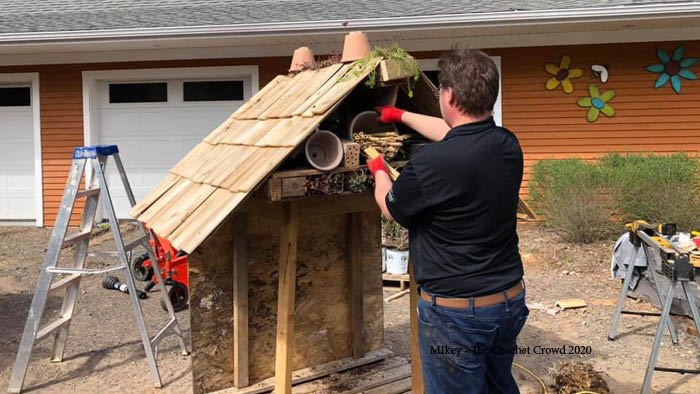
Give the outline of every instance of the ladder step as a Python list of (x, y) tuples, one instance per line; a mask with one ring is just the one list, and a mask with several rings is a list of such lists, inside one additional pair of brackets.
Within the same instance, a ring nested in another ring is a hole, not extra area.
[(148, 242), (149, 238), (150, 240), (150, 235), (145, 235), (141, 237), (130, 243), (124, 247), (125, 251), (129, 251), (139, 246), (144, 245), (144, 242)]
[(63, 317), (49, 324), (38, 332), (36, 338), (37, 341), (40, 341), (53, 332), (68, 323), (72, 319), (69, 317)]
[(88, 189), (77, 192), (76, 197), (77, 198), (87, 197), (99, 194), (100, 190), (99, 188), (94, 188), (92, 189)]
[(91, 269), (69, 268), (62, 268), (50, 267), (46, 269), (46, 272), (52, 273), (63, 274), (93, 275), (101, 274), (105, 273), (120, 270), (127, 268), (124, 266), (113, 266), (108, 268), (98, 269)]
[(172, 328), (172, 326), (176, 323), (176, 319), (172, 318), (153, 338), (151, 341), (151, 346), (154, 347), (158, 346), (158, 344), (165, 336), (168, 330)]
[(99, 257), (103, 258), (110, 257), (119, 257), (119, 253), (115, 251), (107, 251), (103, 252), (90, 252), (86, 255), (89, 257)]
[(88, 239), (91, 235), (91, 229), (80, 232), (71, 235), (65, 238), (66, 239), (62, 242), (64, 247), (85, 239)]
[(50, 291), (54, 291), (62, 288), (65, 287), (70, 284), (74, 281), (81, 277), (81, 274), (73, 274), (58, 281), (52, 284), (50, 288)]

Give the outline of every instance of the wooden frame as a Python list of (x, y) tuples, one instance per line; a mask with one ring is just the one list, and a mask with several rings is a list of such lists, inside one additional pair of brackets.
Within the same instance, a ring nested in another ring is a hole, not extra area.
[(353, 357), (360, 357), (364, 353), (363, 316), (363, 299), (362, 250), (362, 216), (357, 213), (350, 213), (348, 216), (348, 259), (350, 275), (349, 297), (350, 301), (350, 324), (352, 335), (352, 353)]
[(241, 388), (249, 385), (249, 365), (248, 354), (249, 350), (248, 341), (248, 261), (247, 228), (247, 214), (239, 212), (235, 214), (233, 228), (233, 239), (234, 243), (233, 252), (234, 311), (233, 336), (233, 357), (234, 369), (233, 373), (234, 387)]
[(299, 210), (297, 202), (289, 202), (283, 207), (282, 230), (280, 240), (279, 269), (279, 286), (276, 341), (275, 370), (275, 390), (277, 394), (292, 394), (292, 359), (294, 342), (293, 338), (294, 333), (297, 245)]

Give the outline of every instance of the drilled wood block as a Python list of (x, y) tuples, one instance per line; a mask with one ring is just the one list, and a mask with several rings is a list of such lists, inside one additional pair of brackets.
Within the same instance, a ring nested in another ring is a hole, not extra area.
[(344, 155), (342, 165), (342, 167), (351, 168), (355, 168), (359, 167), (360, 163), (360, 144), (353, 142), (344, 140), (343, 142)]

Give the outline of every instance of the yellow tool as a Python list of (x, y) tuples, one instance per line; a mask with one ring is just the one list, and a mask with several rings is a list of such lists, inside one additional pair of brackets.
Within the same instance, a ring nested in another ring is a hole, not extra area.
[[(631, 231), (636, 232), (640, 230), (648, 230), (662, 234), (668, 236), (673, 236), (677, 231), (677, 226), (672, 223), (658, 223), (650, 224), (643, 220), (636, 220), (632, 222), (624, 225)], [(697, 233), (700, 235), (700, 232)]]
[[(371, 147), (364, 149), (364, 151), (365, 155), (371, 160), (372, 160), (380, 155), (379, 150), (378, 152), (376, 148)], [(392, 167), (384, 160), (384, 163), (388, 170), (389, 170), (389, 174), (392, 181), (396, 181), (398, 178), (400, 174), (397, 170)]]

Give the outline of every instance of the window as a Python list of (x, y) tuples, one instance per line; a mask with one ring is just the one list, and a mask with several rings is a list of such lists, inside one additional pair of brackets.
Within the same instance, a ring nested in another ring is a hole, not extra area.
[(167, 102), (167, 83), (164, 82), (160, 83), (131, 83), (109, 84), (109, 103), (138, 103), (161, 102)]
[(0, 88), (0, 107), (23, 106), (31, 106), (31, 95), (29, 87), (9, 87), (7, 88)]
[(183, 101), (187, 102), (208, 101), (243, 101), (243, 81), (207, 81), (205, 82), (183, 82)]

